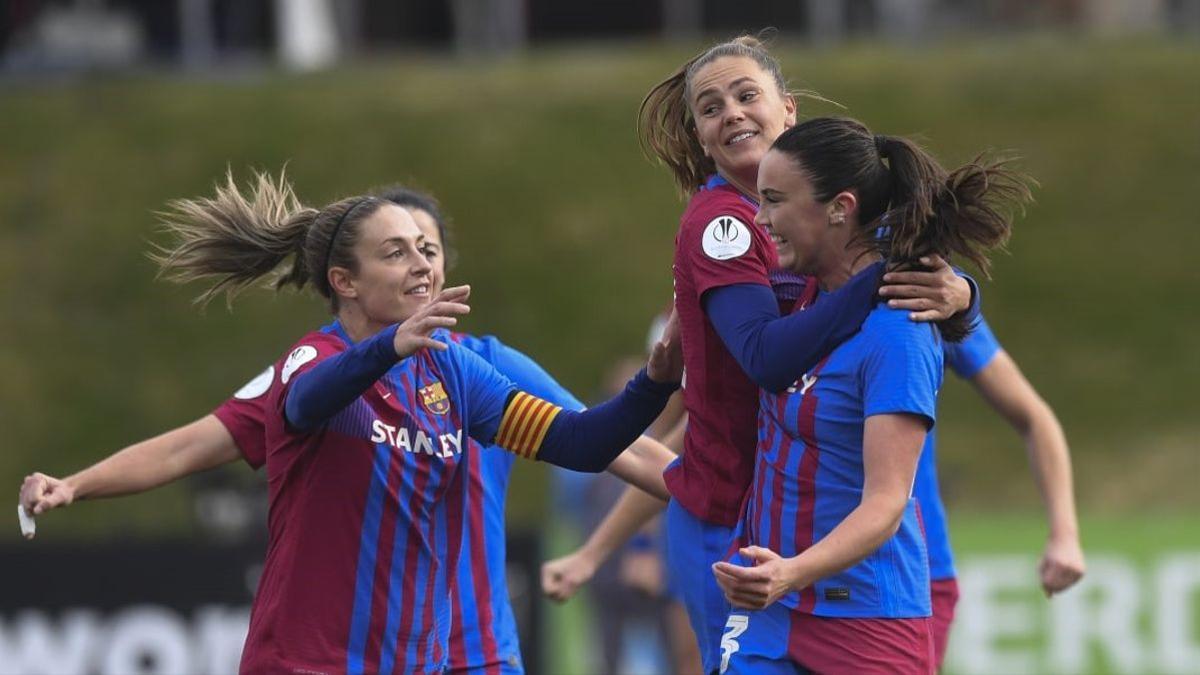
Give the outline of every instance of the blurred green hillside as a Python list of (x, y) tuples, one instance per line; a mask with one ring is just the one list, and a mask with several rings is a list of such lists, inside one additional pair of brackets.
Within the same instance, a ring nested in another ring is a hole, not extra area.
[[(680, 205), (667, 173), (641, 156), (633, 130), (640, 97), (690, 52), (629, 45), (548, 51), (497, 63), (465, 63), (407, 57), (305, 77), (267, 71), (239, 72), (217, 79), (146, 76), (39, 85), (0, 84), (0, 310), (6, 318), (0, 341), (0, 484), (15, 487), (31, 469), (66, 474), (129, 442), (201, 416), (325, 318), (322, 302), (294, 294), (246, 293), (229, 312), (218, 302), (201, 312), (189, 302), (198, 290), (157, 282), (145, 252), (158, 237), (153, 214), (168, 198), (206, 194), (228, 166), (244, 178), (250, 167), (288, 171), (304, 199), (316, 204), (396, 181), (431, 189), (452, 215), (461, 262), (450, 279), (474, 284), (469, 331), (496, 334), (532, 355), (585, 399), (615, 358), (641, 350), (648, 319), (670, 299), (670, 256)], [(816, 90), (881, 132), (920, 135), (947, 164), (964, 160), (983, 148), (1015, 151), (1041, 183), (1038, 198), (985, 287), (985, 312), (1001, 340), (1060, 414), (1072, 442), (1082, 508), (1098, 512), (1194, 508), (1200, 499), (1190, 485), (1200, 473), (1198, 397), (1200, 313), (1195, 312), (1196, 192), (1200, 184), (1200, 49), (1188, 43), (1088, 42), (1043, 38), (905, 50), (864, 45), (820, 52), (780, 49), (794, 87)], [(1037, 508), (1018, 439), (959, 382), (944, 390), (940, 450), (949, 501), (995, 510)], [(174, 487), (157, 495), (80, 509), (56, 526), (74, 532), (162, 531), (187, 523), (185, 491)], [(542, 469), (523, 467), (513, 494), (524, 518), (539, 512)], [(802, 104), (806, 114), (837, 112), (829, 104)]]

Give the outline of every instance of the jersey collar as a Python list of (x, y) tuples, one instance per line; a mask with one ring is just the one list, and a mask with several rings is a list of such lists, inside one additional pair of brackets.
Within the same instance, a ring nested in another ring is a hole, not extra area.
[(723, 177), (718, 173), (710, 176), (700, 188), (701, 191), (706, 191), (713, 190), (719, 187), (728, 185), (733, 189), (742, 200), (757, 210), (759, 207), (759, 203), (743, 193), (731, 184)]

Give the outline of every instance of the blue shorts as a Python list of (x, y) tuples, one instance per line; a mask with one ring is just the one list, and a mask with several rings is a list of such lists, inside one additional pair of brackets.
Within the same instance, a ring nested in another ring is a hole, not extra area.
[(854, 673), (864, 675), (930, 675), (935, 672), (930, 618), (882, 619), (854, 619), (821, 617), (792, 610), (781, 603), (777, 602), (765, 609), (756, 611), (734, 610), (728, 618), (720, 644), (721, 653), (720, 672), (724, 675), (793, 675), (811, 673)]
[(715, 579), (711, 566), (724, 558), (732, 541), (734, 529), (699, 520), (673, 499), (668, 504), (666, 516), (667, 561), (671, 594), (684, 604), (697, 640), (705, 674), (716, 672), (721, 664), (721, 636), (731, 609)]

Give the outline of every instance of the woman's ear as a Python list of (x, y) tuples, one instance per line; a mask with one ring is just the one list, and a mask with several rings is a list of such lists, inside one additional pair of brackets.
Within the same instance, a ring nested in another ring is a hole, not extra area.
[(357, 290), (354, 278), (349, 270), (343, 267), (335, 267), (328, 269), (327, 277), (330, 287), (334, 295), (345, 298), (353, 298), (357, 297)]
[(844, 191), (837, 194), (829, 203), (829, 218), (831, 223), (837, 225), (844, 224), (846, 221), (857, 217), (858, 207), (857, 196), (852, 192), (848, 191)]

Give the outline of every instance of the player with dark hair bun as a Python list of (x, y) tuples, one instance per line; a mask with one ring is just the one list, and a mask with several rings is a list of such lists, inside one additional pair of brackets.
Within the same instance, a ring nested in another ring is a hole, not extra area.
[[(832, 351), (784, 392), (761, 391), (755, 474), (735, 538), (731, 561), (714, 564), (714, 575), (734, 609), (726, 624), (721, 672), (738, 673), (849, 672), (866, 673), (930, 673), (935, 671), (928, 556), (912, 488), (925, 436), (933, 424), (943, 368), (943, 339), (961, 339), (960, 325), (953, 320), (930, 326), (911, 322), (904, 313), (881, 305), (870, 312), (858, 333)], [(816, 278), (821, 289), (814, 306), (866, 268), (883, 264), (894, 269), (923, 264), (931, 255), (967, 257), (986, 271), (988, 252), (1003, 244), (1010, 233), (1012, 212), (1029, 200), (1028, 179), (1000, 161), (978, 160), (948, 173), (911, 140), (874, 135), (858, 122), (842, 118), (819, 118), (802, 122), (781, 135), (764, 158), (757, 179), (763, 203), (757, 221), (770, 230), (784, 268)]]

